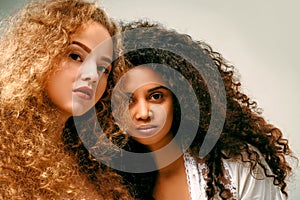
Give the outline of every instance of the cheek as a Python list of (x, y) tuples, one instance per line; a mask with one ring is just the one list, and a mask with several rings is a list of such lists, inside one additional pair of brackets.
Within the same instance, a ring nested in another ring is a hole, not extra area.
[(171, 126), (173, 119), (173, 110), (172, 103), (170, 104), (168, 104), (165, 109), (166, 111), (167, 118), (166, 119), (166, 124), (168, 124), (168, 126)]
[(99, 101), (99, 100), (102, 96), (105, 90), (106, 90), (107, 82), (107, 78), (102, 78), (99, 82), (97, 88), (95, 96), (95, 100), (96, 102)]
[(54, 96), (59, 94), (62, 89), (62, 87), (61, 87), (63, 84), (60, 74), (61, 73), (57, 73), (50, 75), (50, 76), (48, 80), (47, 79), (46, 87), (46, 91), (52, 100), (53, 96)]

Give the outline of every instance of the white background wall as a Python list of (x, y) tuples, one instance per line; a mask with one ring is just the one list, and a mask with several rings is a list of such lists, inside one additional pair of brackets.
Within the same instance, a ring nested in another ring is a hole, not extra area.
[[(299, 131), (300, 117), (300, 94), (299, 90), (300, 82), (299, 48), (300, 44), (300, 27), (299, 23), (300, 15), (300, 2), (296, 0), (283, 1), (279, 0), (254, 0), (250, 1), (230, 0), (225, 1), (219, 0), (130, 0), (98, 0), (105, 9), (109, 15), (117, 20), (122, 19), (128, 21), (139, 19), (149, 19), (153, 21), (158, 21), (170, 28), (174, 28), (180, 32), (190, 34), (194, 39), (203, 40), (209, 43), (212, 47), (235, 65), (239, 71), (244, 89), (248, 95), (258, 102), (259, 106), (264, 109), (264, 115), (268, 121), (279, 127), (290, 141), (291, 147), (299, 158), (300, 156), (300, 135)], [(289, 184), (290, 200), (296, 200), (300, 198), (300, 173), (298, 170), (293, 182)], [(0, 0), (0, 16), (12, 11), (23, 0), (14, 0), (6, 1)]]

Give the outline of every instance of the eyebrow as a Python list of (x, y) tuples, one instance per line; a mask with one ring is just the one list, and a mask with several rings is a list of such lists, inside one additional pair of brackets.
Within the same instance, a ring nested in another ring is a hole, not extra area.
[(153, 88), (152, 88), (148, 90), (148, 92), (152, 92), (159, 89), (164, 89), (169, 91), (169, 88), (168, 88), (164, 86), (158, 86)]
[[(76, 41), (72, 41), (71, 44), (74, 44), (79, 46), (83, 49), (88, 53), (91, 53), (91, 49), (85, 45), (80, 42)], [(111, 64), (112, 62), (111, 58), (104, 56), (100, 58), (102, 59), (100, 60), (104, 60), (103, 61)]]
[(112, 62), (112, 61), (109, 57), (103, 56), (101, 57), (101, 61), (107, 62), (107, 63), (111, 64)]
[(75, 44), (79, 46), (87, 52), (90, 53), (91, 51), (91, 49), (85, 45), (77, 41), (72, 41), (71, 44)]

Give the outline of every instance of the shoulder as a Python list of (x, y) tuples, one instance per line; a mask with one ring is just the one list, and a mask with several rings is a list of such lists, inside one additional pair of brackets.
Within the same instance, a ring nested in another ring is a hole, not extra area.
[(249, 147), (256, 152), (258, 157), (258, 162), (252, 162), (248, 157), (244, 157), (227, 159), (222, 159), (225, 171), (229, 178), (233, 188), (235, 188), (238, 199), (252, 199), (257, 200), (261, 199), (270, 200), (277, 200), (286, 199), (282, 193), (279, 187), (273, 184), (273, 177), (268, 176), (273, 174), (270, 168), (263, 157), (259, 150), (252, 146)]
[(228, 168), (228, 170), (235, 172), (246, 173), (244, 174), (250, 175), (257, 179), (263, 179), (267, 177), (267, 175), (265, 174), (271, 175), (273, 174), (270, 168), (264, 158), (260, 152), (257, 148), (250, 145), (249, 146), (250, 151), (253, 153), (249, 154), (246, 152), (241, 152), (241, 155), (227, 159), (222, 159), (224, 166), (224, 167)]

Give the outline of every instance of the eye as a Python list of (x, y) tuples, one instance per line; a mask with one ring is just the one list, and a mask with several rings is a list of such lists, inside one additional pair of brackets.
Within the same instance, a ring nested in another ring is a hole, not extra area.
[(124, 100), (127, 105), (131, 105), (135, 103), (136, 99), (133, 94), (129, 93), (127, 95), (126, 93), (124, 97), (123, 95)]
[(109, 74), (110, 70), (109, 72), (109, 68), (108, 70), (107, 67), (101, 66), (97, 66), (97, 71), (102, 73)]
[(153, 93), (150, 97), (151, 100), (155, 100), (156, 101), (162, 99), (164, 95), (161, 93)]
[(70, 53), (69, 56), (71, 59), (77, 61), (82, 62), (83, 61), (80, 55), (79, 55), (75, 53)]
[(133, 104), (135, 101), (134, 97), (130, 96), (128, 96), (127, 99), (127, 103), (129, 104)]

